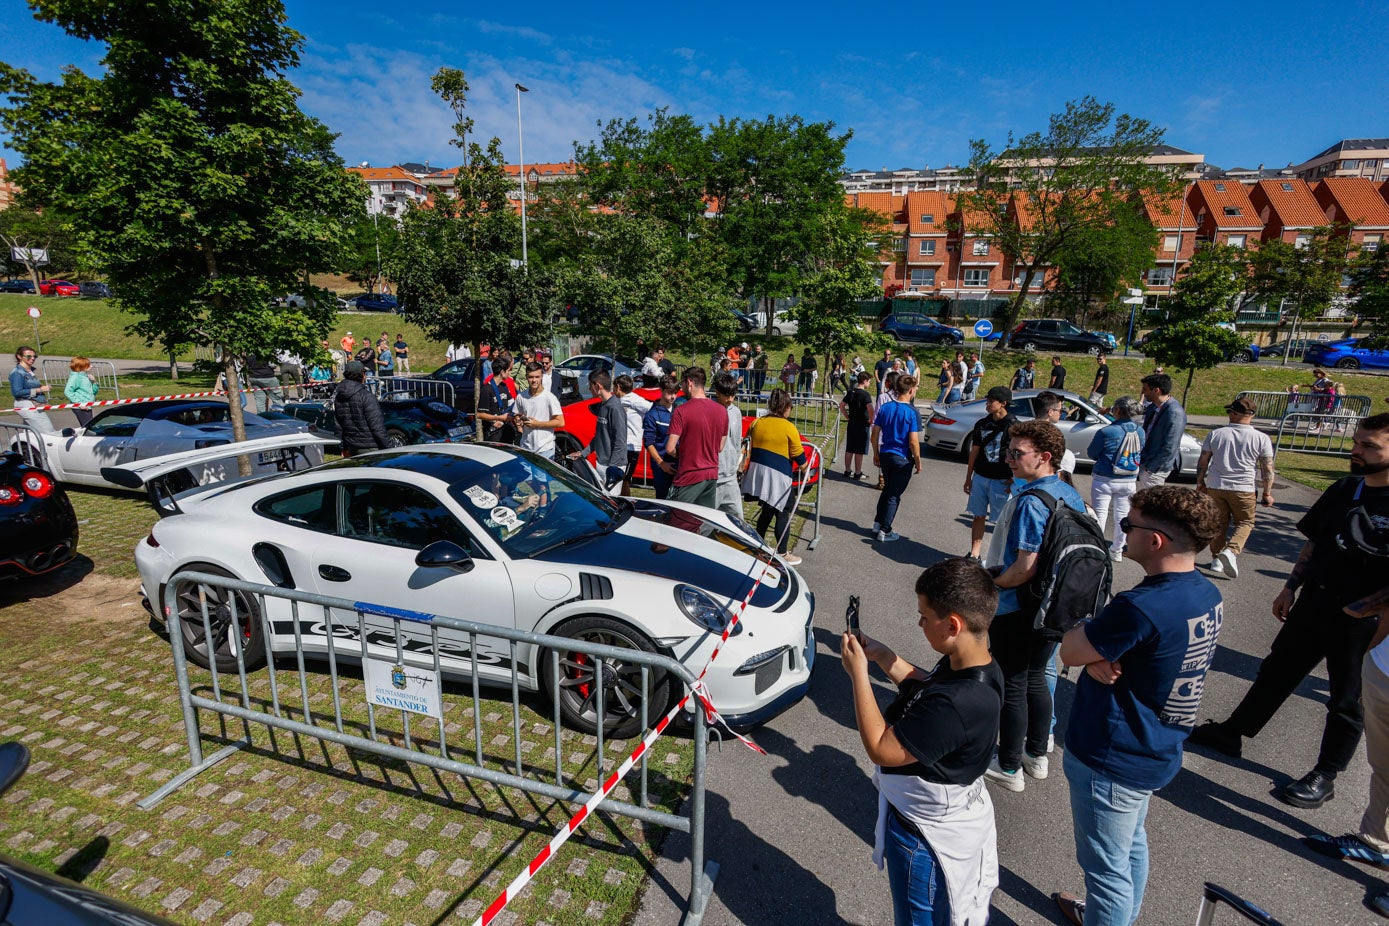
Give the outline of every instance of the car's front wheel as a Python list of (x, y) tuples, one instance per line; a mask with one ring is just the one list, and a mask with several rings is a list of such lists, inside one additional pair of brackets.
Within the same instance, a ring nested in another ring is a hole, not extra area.
[(1097, 345), (1091, 345), (1087, 350), (1087, 354), (1090, 356), (1098, 356), (1102, 352), (1102, 348)]
[(1359, 361), (1353, 358), (1344, 358), (1336, 362), (1335, 367), (1341, 369), (1357, 369), (1361, 367)]
[[(248, 671), (261, 667), (266, 659), (263, 623), (255, 597), (243, 592), (207, 586), (202, 596), (198, 584), (183, 584), (174, 605), (178, 611), (185, 654), (191, 661), (204, 668), (211, 668), (214, 658), (218, 672), (237, 672), (237, 650), (242, 653), (244, 665)], [(236, 578), (224, 570), (213, 566), (195, 565), (185, 569), (229, 578)], [(204, 623), (204, 601), (207, 619)]]
[[(590, 734), (598, 731), (598, 704), (600, 693), (603, 701), (603, 728), (605, 735), (626, 739), (643, 731), (642, 703), (646, 702), (646, 723), (655, 723), (670, 706), (672, 679), (666, 672), (649, 669), (643, 681), (643, 665), (623, 660), (598, 660), (588, 654), (571, 650), (558, 653), (558, 675), (549, 651), (541, 654), (543, 686), (551, 699), (558, 697), (561, 713), (566, 723)], [(628, 625), (608, 617), (588, 616), (573, 620), (561, 626), (555, 633), (581, 641), (655, 654), (657, 648), (647, 636)]]
[(1236, 363), (1250, 363), (1254, 362), (1254, 358), (1252, 352), (1248, 350), (1243, 350), (1237, 353), (1234, 359)]
[(387, 432), (388, 446), (392, 448), (397, 448), (406, 446), (410, 444), (409, 436), (402, 430), (395, 428), (388, 428)]
[(1018, 348), (1026, 352), (1035, 352), (1038, 346), (1035, 341), (1029, 340), (1023, 340), (1018, 344)]

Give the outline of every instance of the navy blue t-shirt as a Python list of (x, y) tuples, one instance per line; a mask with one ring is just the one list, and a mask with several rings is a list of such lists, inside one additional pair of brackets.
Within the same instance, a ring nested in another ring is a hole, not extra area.
[(1223, 613), (1222, 596), (1211, 581), (1194, 570), (1146, 577), (1138, 586), (1115, 597), (1094, 620), (1084, 624), (1086, 639), (1103, 658), (1121, 663), (1121, 674), (1114, 685), (1103, 685), (1081, 671), (1069, 720), (1065, 748), (1091, 769), (1127, 787), (1154, 791), (1168, 783), (1180, 769), (1183, 743), (1194, 726), (1207, 672), (1214, 655)]

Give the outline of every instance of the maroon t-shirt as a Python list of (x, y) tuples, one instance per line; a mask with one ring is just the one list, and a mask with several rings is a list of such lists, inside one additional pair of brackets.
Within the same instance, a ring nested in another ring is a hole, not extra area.
[(673, 481), (673, 486), (684, 486), (718, 478), (719, 444), (728, 431), (729, 417), (726, 408), (710, 398), (692, 399), (677, 406), (673, 411), (669, 434), (679, 436), (677, 471)]

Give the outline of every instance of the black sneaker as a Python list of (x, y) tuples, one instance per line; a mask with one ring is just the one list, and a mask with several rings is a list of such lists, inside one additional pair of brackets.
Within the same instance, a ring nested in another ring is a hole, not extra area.
[(1304, 809), (1316, 809), (1334, 798), (1334, 776), (1329, 776), (1315, 768), (1301, 779), (1278, 790), (1275, 795), (1280, 800), (1292, 806)]
[(1240, 758), (1242, 754), (1242, 736), (1226, 728), (1222, 722), (1208, 721), (1195, 729), (1188, 737), (1187, 743), (1207, 748), (1232, 758)]

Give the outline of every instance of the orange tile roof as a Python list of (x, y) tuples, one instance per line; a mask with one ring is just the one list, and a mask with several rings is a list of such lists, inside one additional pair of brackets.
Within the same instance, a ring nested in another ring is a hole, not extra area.
[(1142, 195), (1143, 206), (1149, 220), (1157, 229), (1177, 229), (1183, 225), (1194, 227), (1194, 216), (1191, 209), (1185, 203), (1186, 189), (1166, 196), (1147, 193)]
[[(1244, 185), (1236, 181), (1197, 181), (1197, 197), (1203, 201), (1218, 228), (1233, 230), (1244, 229), (1261, 230), (1263, 224), (1254, 208)], [(1226, 208), (1239, 209), (1239, 215), (1226, 215)]]
[[(1285, 228), (1311, 228), (1326, 225), (1327, 221), (1324, 209), (1317, 201), (1310, 187), (1305, 180), (1294, 178), (1261, 180), (1255, 187), (1267, 200), (1273, 212), (1265, 224), (1278, 224)], [(1290, 185), (1290, 190), (1283, 188)]]
[(853, 204), (860, 208), (874, 211), (890, 218), (897, 212), (892, 194), (888, 192), (863, 192), (849, 195), (853, 200)]
[[(905, 207), (910, 234), (946, 234), (946, 220), (954, 208), (953, 198), (940, 191), (914, 191), (907, 194)], [(929, 224), (922, 221), (923, 215), (931, 215), (934, 220)]]
[(348, 171), (356, 174), (368, 181), (389, 181), (402, 180), (420, 184), (419, 178), (397, 166), (379, 168), (365, 167), (349, 167)]
[[(574, 161), (559, 163), (538, 163), (534, 164), (526, 163), (525, 171), (528, 177), (534, 172), (542, 177), (549, 176), (577, 176), (578, 168)], [(509, 176), (517, 176), (520, 170), (520, 165), (508, 164), (503, 166), (505, 171)]]
[(1333, 202), (1340, 207), (1334, 221), (1339, 223), (1347, 221), (1359, 227), (1389, 227), (1389, 204), (1376, 188), (1375, 183), (1367, 178), (1327, 178), (1318, 182), (1313, 188), (1318, 202), (1329, 207)]

